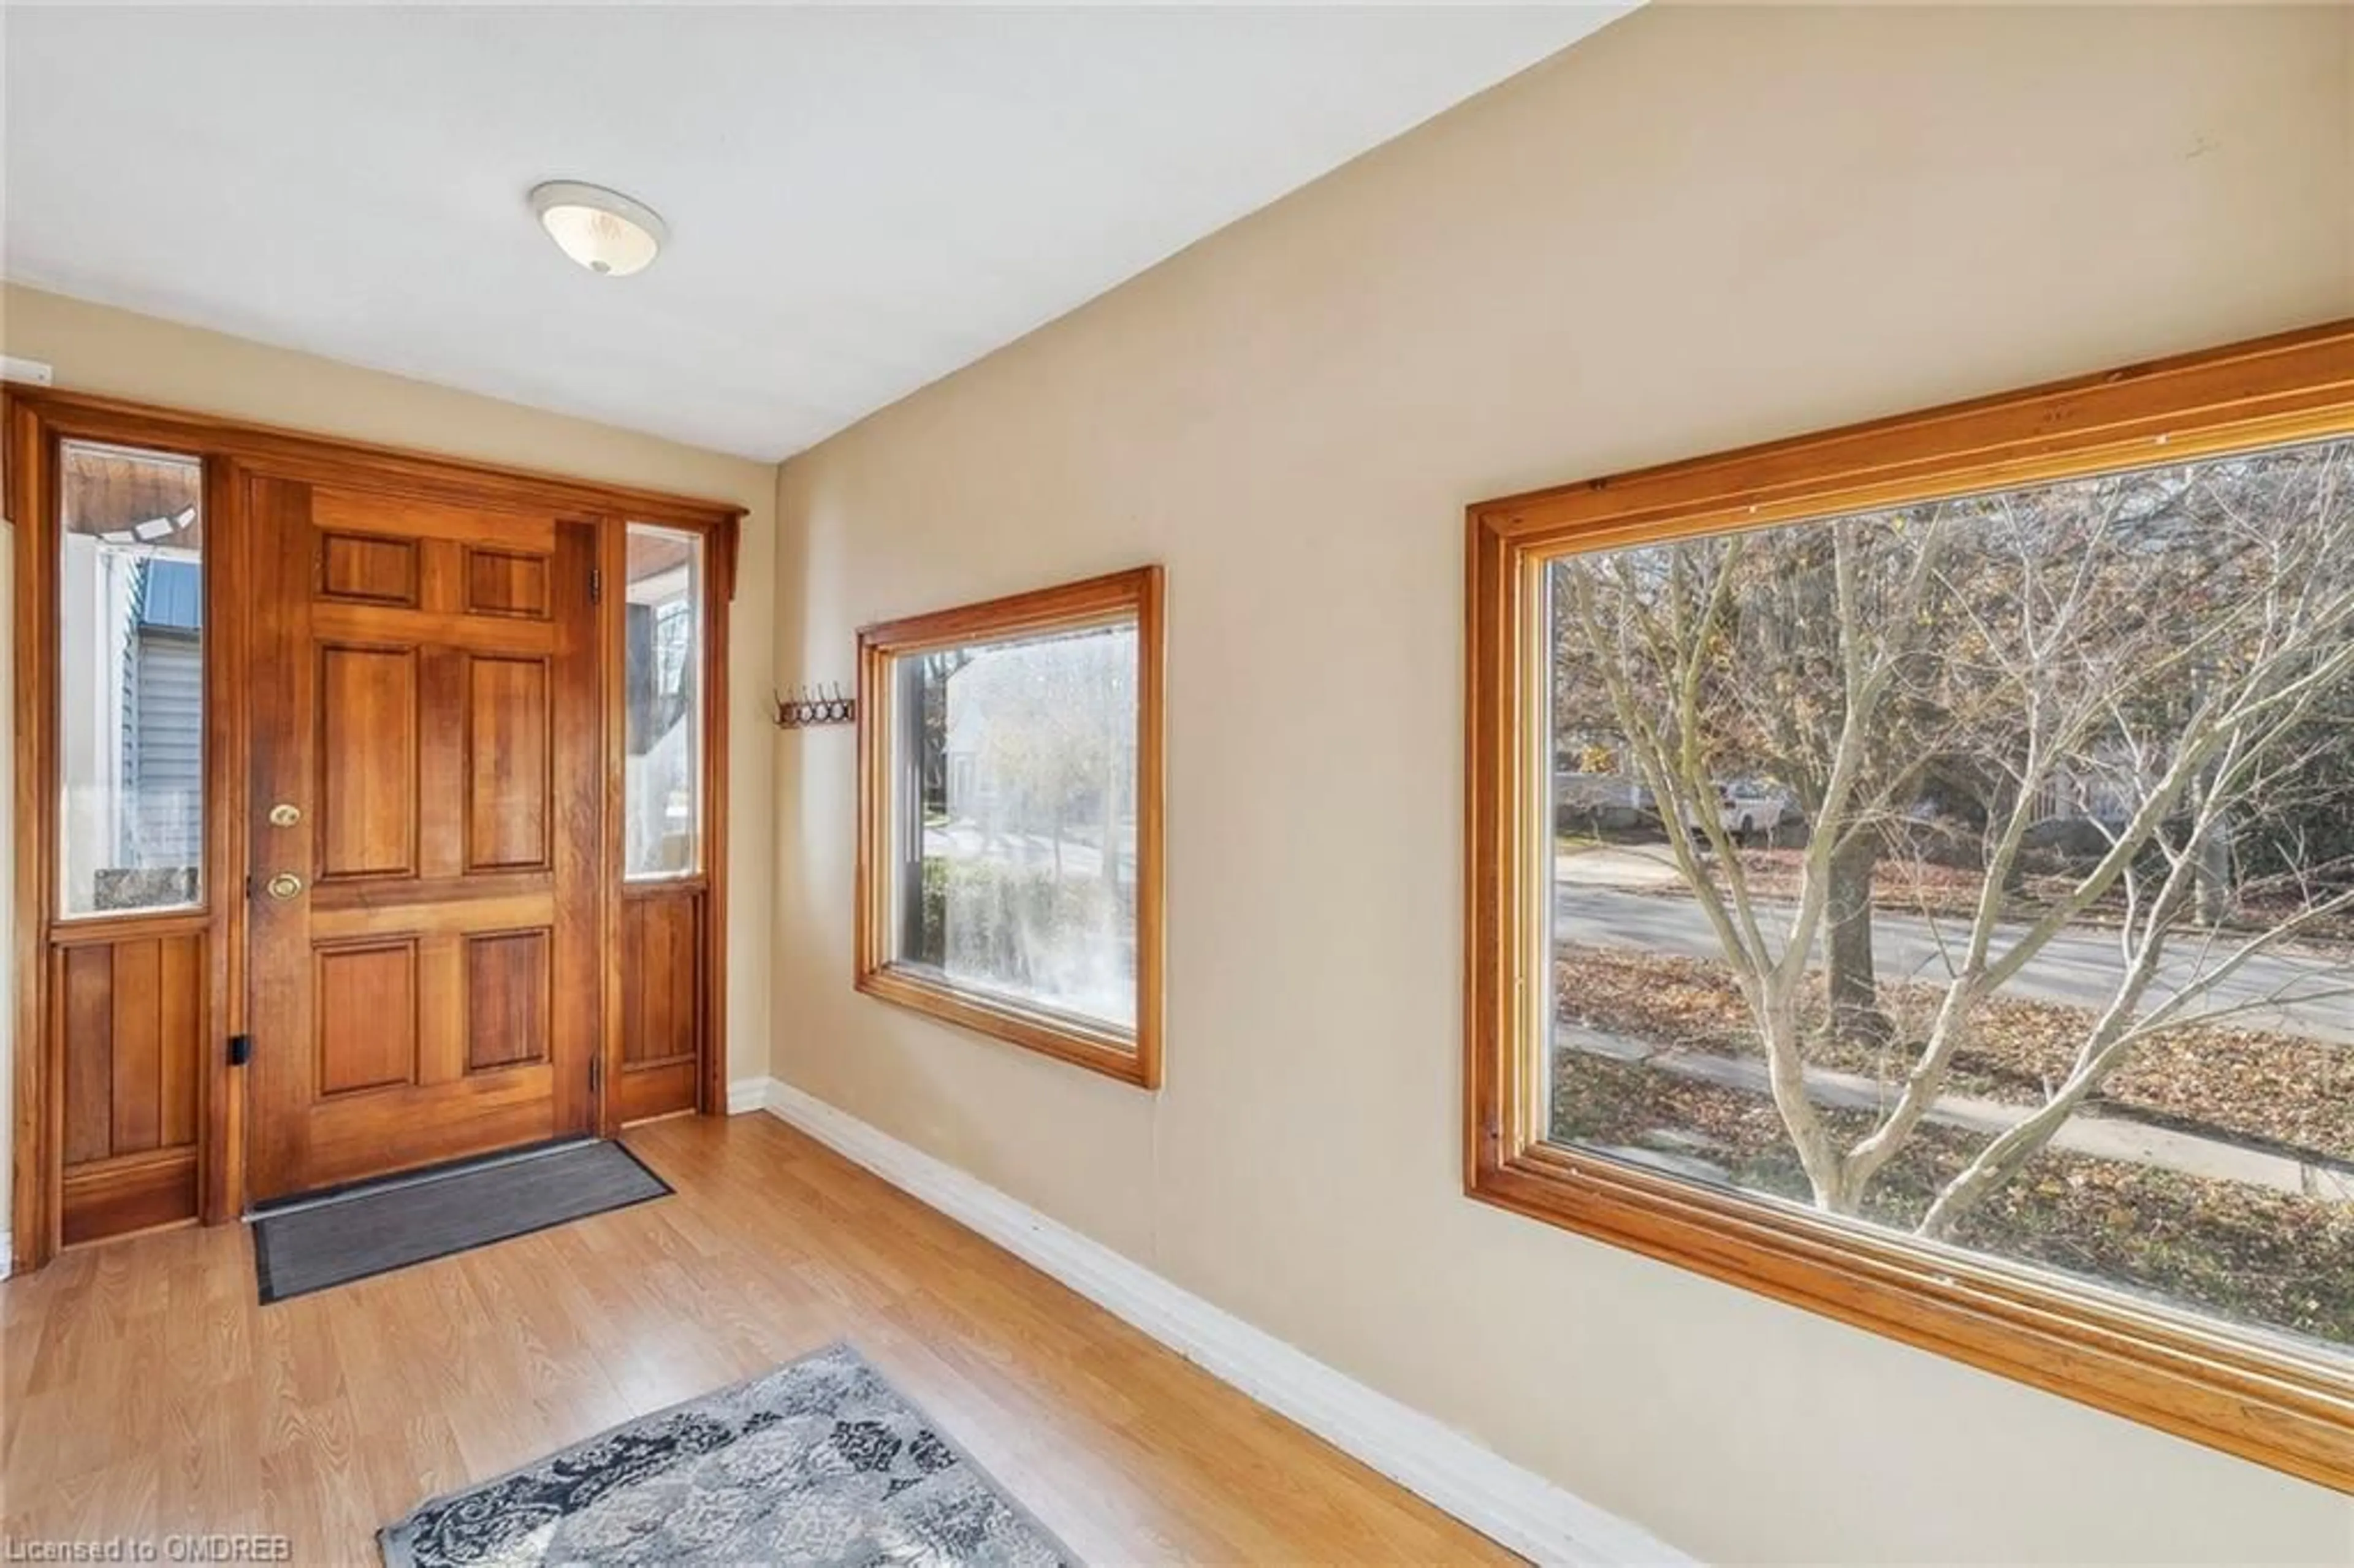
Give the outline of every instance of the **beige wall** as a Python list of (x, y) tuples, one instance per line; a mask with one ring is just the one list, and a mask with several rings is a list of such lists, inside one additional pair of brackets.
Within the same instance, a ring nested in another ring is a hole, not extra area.
[[(772, 797), (770, 730), (764, 710), (773, 654), (770, 585), (774, 576), (773, 467), (20, 287), (0, 286), (0, 352), (51, 364), (58, 387), (154, 402), (238, 418), (492, 462), (737, 503), (747, 506), (739, 590), (732, 622), (730, 799), (753, 803), (731, 822), (731, 861), (744, 868), (730, 881), (728, 1021), (734, 1076), (762, 1073), (768, 1051), (771, 815), (761, 804)], [(0, 1159), (0, 1197), (5, 1197), (8, 1168)], [(0, 798), (0, 817), (13, 814), (13, 801)]]
[(2353, 15), (2336, 9), (2044, 10), (1652, 9), (1210, 240), (1069, 317), (789, 463), (779, 480), (779, 676), (846, 681), (857, 624), (1159, 558), (1170, 570), (1169, 1081), (1158, 1098), (856, 996), (851, 990), (854, 739), (846, 729), (779, 737), (776, 1068), (783, 1077), (1012, 1192), (1327, 1361), (1695, 1552), (1723, 1561), (2354, 1559), (2354, 1502), (2052, 1396), (1467, 1201), (1459, 1195), (1461, 508), (1472, 500), (2354, 313)]

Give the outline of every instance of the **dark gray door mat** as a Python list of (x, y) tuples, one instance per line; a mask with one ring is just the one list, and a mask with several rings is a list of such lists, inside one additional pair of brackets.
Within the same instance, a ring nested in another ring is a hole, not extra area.
[(260, 1302), (271, 1303), (667, 1195), (673, 1188), (618, 1142), (580, 1139), (453, 1164), (275, 1206), (252, 1219)]

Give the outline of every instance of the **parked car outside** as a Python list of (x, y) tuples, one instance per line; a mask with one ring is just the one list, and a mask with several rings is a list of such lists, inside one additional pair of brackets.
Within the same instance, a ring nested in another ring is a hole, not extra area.
[[(1716, 803), (1718, 824), (1723, 831), (1737, 837), (1745, 838), (1770, 832), (1781, 824), (1788, 810), (1787, 797), (1778, 790), (1750, 781), (1737, 781), (1719, 786)], [(1691, 825), (1698, 827), (1702, 824), (1696, 820)]]

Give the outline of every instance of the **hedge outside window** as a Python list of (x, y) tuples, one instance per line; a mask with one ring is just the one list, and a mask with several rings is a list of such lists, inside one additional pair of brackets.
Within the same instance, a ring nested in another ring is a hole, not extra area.
[(862, 991), (1151, 1088), (1160, 1076), (1161, 571), (1149, 568), (867, 628), (861, 634), (861, 830), (858, 983)]
[(1472, 509), (1469, 1183), (1473, 1194), (1862, 1323), (2340, 1488), (2354, 1484), (2354, 334), (2333, 329)]

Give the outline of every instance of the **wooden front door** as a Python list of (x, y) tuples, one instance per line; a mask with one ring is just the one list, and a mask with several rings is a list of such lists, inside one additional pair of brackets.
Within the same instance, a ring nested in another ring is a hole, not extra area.
[(249, 482), (251, 561), (249, 1012), (251, 1039), (248, 1194), (255, 1202), (592, 1128), (599, 1017), (599, 852), (603, 779), (592, 524), (259, 477)]

